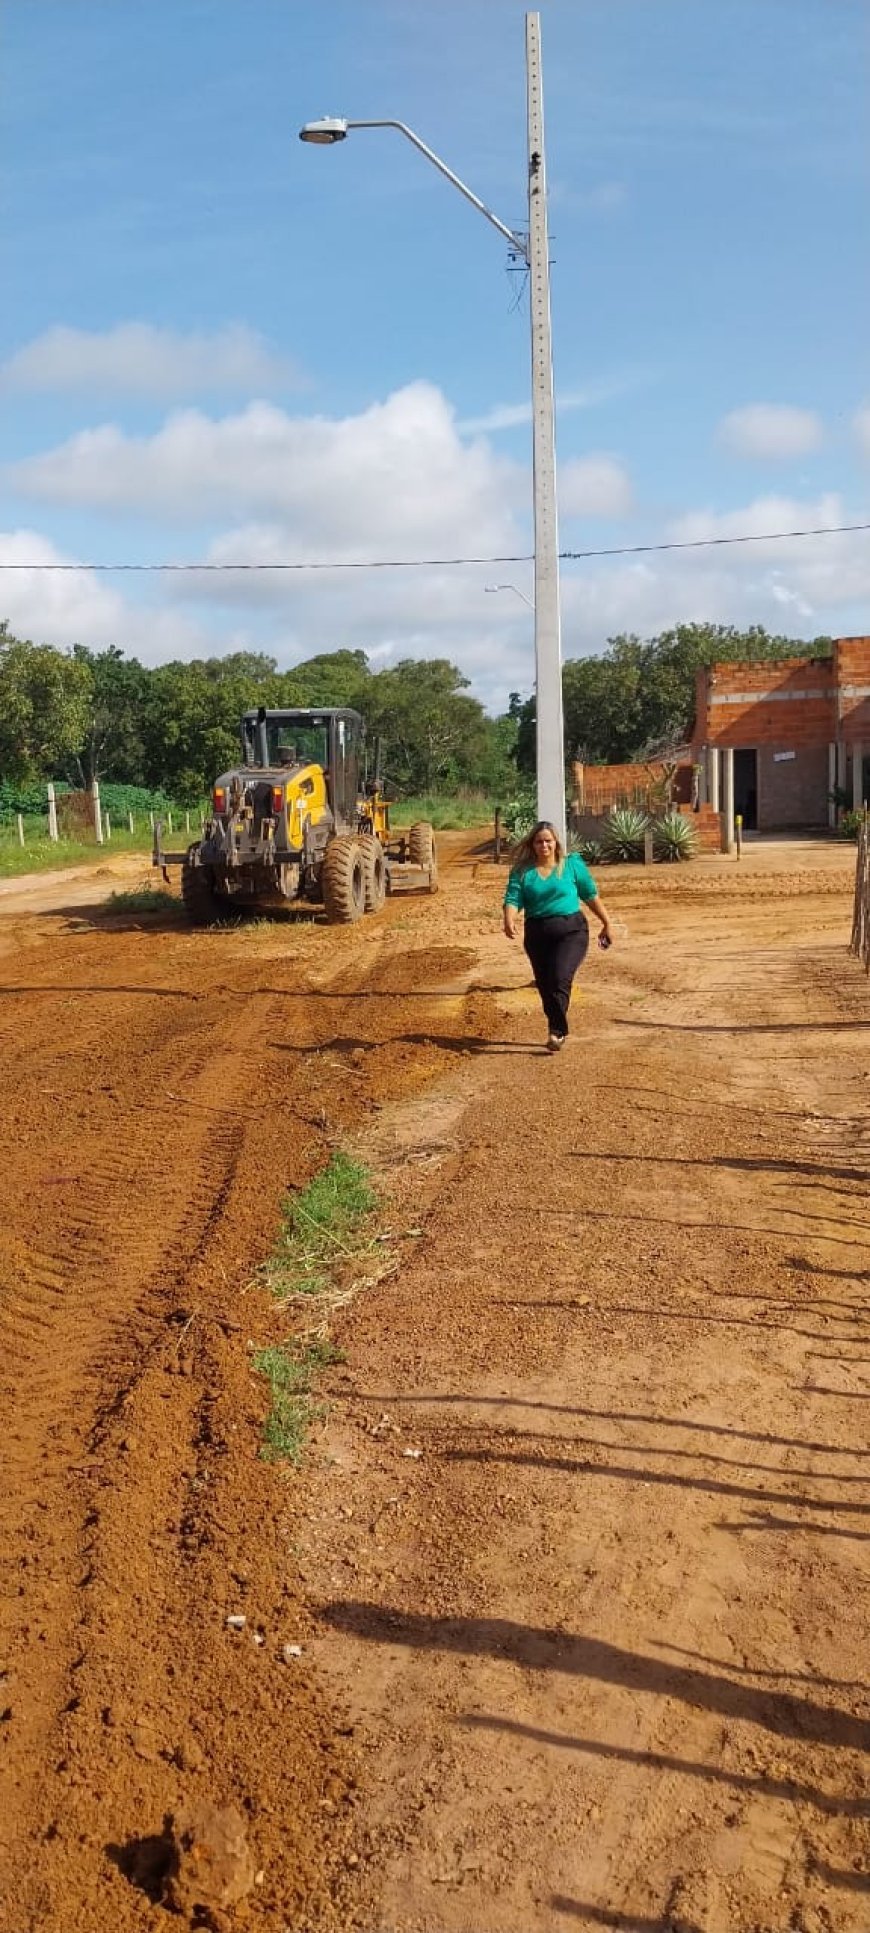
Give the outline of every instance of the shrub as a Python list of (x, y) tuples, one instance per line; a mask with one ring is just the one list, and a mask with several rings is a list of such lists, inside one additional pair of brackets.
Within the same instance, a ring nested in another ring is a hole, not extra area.
[(587, 865), (593, 866), (601, 863), (604, 857), (602, 842), (590, 836), (572, 836), (569, 840), (569, 850), (578, 854)]
[(649, 823), (648, 815), (637, 806), (613, 806), (608, 814), (602, 830), (602, 858), (611, 863), (641, 861), (644, 856), (644, 839)]
[(691, 859), (695, 855), (697, 843), (696, 830), (691, 821), (674, 808), (662, 814), (653, 824), (653, 854), (657, 861), (668, 863)]
[(846, 840), (857, 842), (865, 816), (861, 809), (850, 808), (841, 814), (838, 829), (839, 836)]
[(534, 792), (524, 790), (518, 792), (511, 800), (502, 807), (501, 818), (505, 833), (511, 842), (516, 843), (528, 834), (537, 820), (537, 806)]

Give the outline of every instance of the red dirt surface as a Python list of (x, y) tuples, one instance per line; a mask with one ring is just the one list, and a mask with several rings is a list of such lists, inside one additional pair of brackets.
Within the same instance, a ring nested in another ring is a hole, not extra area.
[[(233, 1805), (245, 1822), (256, 1878), (227, 1923), (276, 1933), (539, 1933), (564, 1926), (652, 1933), (861, 1933), (870, 1919), (870, 1712), (863, 1683), (870, 1556), (867, 1057), (870, 989), (848, 956), (849, 859), (826, 846), (606, 881), (630, 938), (585, 968), (575, 1044), (549, 1060), (523, 957), (497, 934), (501, 875), (456, 836), (438, 898), (403, 896), (352, 932), (294, 920), (206, 934), (86, 904), (118, 880), (78, 884), (64, 911), (16, 891), (0, 907), (0, 1081), (7, 1151), (0, 1253), (0, 1400), (4, 1422), (0, 1875), (3, 1933), (169, 1933), (167, 1821)], [(329, 1404), (301, 1473), (258, 1456), (268, 1393), (249, 1356), (283, 1329), (254, 1276), (273, 1241), (282, 1193), (307, 1181), (339, 1142), (363, 1152), (379, 1173), (394, 1269), (334, 1318), (346, 1361), (325, 1379)]]

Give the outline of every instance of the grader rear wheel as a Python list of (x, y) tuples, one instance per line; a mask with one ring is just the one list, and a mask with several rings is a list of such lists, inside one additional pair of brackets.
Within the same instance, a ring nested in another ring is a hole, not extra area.
[(183, 863), (181, 877), (181, 895), (186, 914), (193, 924), (204, 926), (214, 925), (228, 914), (228, 898), (215, 889), (211, 870), (197, 862), (194, 855), (198, 852), (198, 846), (193, 845), (188, 850)]
[(408, 839), (408, 854), (410, 863), (429, 871), (429, 892), (437, 891), (437, 858), (432, 825), (428, 822), (418, 822), (410, 827)]
[(385, 902), (387, 883), (385, 855), (381, 843), (375, 836), (365, 836), (360, 843), (365, 871), (365, 912), (375, 912), (380, 911)]
[(366, 862), (360, 844), (352, 837), (337, 837), (328, 844), (323, 860), (321, 880), (324, 905), (329, 923), (353, 923), (361, 917), (366, 908)]

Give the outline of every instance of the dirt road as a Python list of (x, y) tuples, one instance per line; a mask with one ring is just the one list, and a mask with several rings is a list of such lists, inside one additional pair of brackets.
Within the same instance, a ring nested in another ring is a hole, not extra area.
[[(523, 958), (495, 933), (496, 873), (456, 838), (439, 898), (399, 898), (353, 934), (307, 922), (202, 934), (74, 904), (0, 905), (0, 1090), (7, 1131), (0, 1261), (0, 1383), (6, 1456), (0, 1535), (8, 1561), (2, 1625), (0, 1923), (12, 1933), (123, 1933), (173, 1924), (158, 1899), (163, 1820), (199, 1794), (245, 1813), (259, 1876), (237, 1924), (296, 1933), (539, 1933), (562, 1926), (665, 1933), (860, 1933), (870, 1915), (870, 1708), (862, 1685), (870, 1572), (868, 1093), (870, 990), (846, 955), (849, 861), (827, 847), (607, 882), (630, 941), (587, 969), (575, 1044), (554, 1062), (544, 1056)], [(402, 1267), (343, 1312), (335, 1329), (347, 1361), (328, 1376), (329, 1407), (301, 1476), (258, 1459), (266, 1393), (249, 1360), (277, 1320), (252, 1278), (273, 1237), (282, 1192), (307, 1180), (341, 1141), (375, 1164)]]

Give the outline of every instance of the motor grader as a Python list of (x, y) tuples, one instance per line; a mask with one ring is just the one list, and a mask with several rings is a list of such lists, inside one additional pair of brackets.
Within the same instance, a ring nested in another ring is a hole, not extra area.
[(189, 918), (198, 925), (214, 924), (241, 908), (268, 909), (298, 902), (321, 903), (331, 923), (350, 923), (382, 906), (399, 867), (429, 892), (437, 891), (437, 864), (432, 826), (424, 821), (412, 825), (408, 833), (393, 835), (377, 759), (373, 776), (363, 778), (364, 723), (357, 711), (345, 708), (269, 710), (263, 707), (244, 714), (241, 725), (241, 763), (214, 781), (211, 815), (204, 823), (201, 837), (182, 852), (164, 851), (162, 822), (155, 824), (153, 862), (169, 879), (168, 866), (181, 865), (181, 896)]

